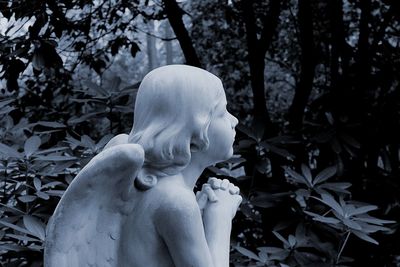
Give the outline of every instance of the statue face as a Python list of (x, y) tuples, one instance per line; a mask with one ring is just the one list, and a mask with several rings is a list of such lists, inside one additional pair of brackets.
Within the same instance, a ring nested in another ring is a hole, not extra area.
[(235, 133), (235, 128), (239, 121), (231, 114), (227, 111), (226, 106), (227, 103), (224, 95), (224, 98), (218, 105), (212, 118), (210, 124), (208, 131), (209, 142), (209, 146), (206, 152), (207, 156), (217, 162), (229, 159), (233, 154), (233, 144), (236, 132)]
[(168, 65), (154, 70), (145, 76), (141, 84), (136, 99), (134, 118), (134, 125), (129, 138), (129, 142), (141, 144), (145, 151), (147, 167), (169, 175), (174, 174), (189, 164), (192, 156), (191, 152), (195, 152), (201, 157), (202, 165), (207, 166), (230, 158), (233, 153), (232, 146), (235, 134), (234, 128), (238, 121), (226, 109), (226, 97), (221, 80), (213, 74), (201, 69), (184, 65)]

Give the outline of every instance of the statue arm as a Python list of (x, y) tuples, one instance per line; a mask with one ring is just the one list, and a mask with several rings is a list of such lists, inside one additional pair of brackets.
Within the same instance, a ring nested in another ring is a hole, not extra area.
[[(156, 228), (166, 244), (176, 267), (184, 267), (188, 266), (199, 267), (222, 267), (229, 266), (229, 251), (230, 227), (226, 227), (227, 222), (214, 224), (215, 220), (211, 220), (207, 227), (203, 228), (203, 222), (200, 211), (193, 192), (185, 192), (184, 194), (180, 193), (175, 199), (165, 201), (163, 207), (159, 208), (155, 215)], [(209, 229), (214, 226), (216, 229)], [(207, 234), (205, 233), (206, 228)]]
[(229, 267), (230, 238), (231, 230), (232, 223), (231, 218), (217, 212), (205, 212), (203, 216), (205, 236), (208, 244), (210, 252), (214, 262), (214, 266), (219, 266)]
[(210, 178), (208, 183), (204, 184), (201, 191), (197, 192), (196, 197), (200, 208), (203, 212), (203, 218), (205, 234), (212, 256), (212, 258), (218, 261), (216, 266), (228, 266), (227, 261), (229, 264), (230, 239), (230, 235), (232, 224), (232, 220), (242, 200), (241, 196), (239, 195), (240, 189), (236, 186), (232, 184), (227, 180), (222, 180), (214, 178)]

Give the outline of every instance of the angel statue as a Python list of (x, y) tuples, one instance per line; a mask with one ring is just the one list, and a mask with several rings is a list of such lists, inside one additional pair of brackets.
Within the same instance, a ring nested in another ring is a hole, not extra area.
[(134, 112), (134, 125), (129, 135), (124, 134), (114, 137), (106, 146), (103, 151), (96, 156), (83, 168), (70, 185), (61, 199), (47, 227), (44, 260), (44, 267), (74, 267), (99, 266), (122, 267), (128, 266), (145, 267), (214, 267), (229, 266), (230, 235), (232, 220), (242, 200), (238, 187), (225, 180), (211, 178), (195, 196), (193, 190), (196, 182), (204, 169), (212, 164), (229, 159), (232, 155), (235, 130), (238, 120), (226, 110), (227, 102), (223, 86), (219, 78), (202, 69), (184, 65), (170, 65), (155, 69), (145, 76), (138, 90)]

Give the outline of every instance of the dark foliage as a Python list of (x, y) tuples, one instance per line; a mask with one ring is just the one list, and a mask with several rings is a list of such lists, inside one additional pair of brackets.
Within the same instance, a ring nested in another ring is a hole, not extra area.
[(0, 262), (5, 266), (41, 266), (46, 224), (62, 194), (79, 170), (116, 134), (129, 131), (136, 88), (142, 73), (141, 63), (130, 66), (136, 77), (123, 76), (118, 66), (121, 58), (140, 57), (143, 46), (139, 33), (149, 21), (169, 22), (182, 49), (186, 63), (203, 67), (217, 74), (224, 82), (232, 111), (241, 120), (235, 145), (235, 156), (230, 160), (207, 169), (199, 181), (203, 182), (210, 176), (227, 178), (241, 187), (244, 200), (235, 220), (232, 235), (231, 264), (238, 266), (400, 266), (400, 236), (398, 231), (400, 218), (400, 89), (400, 4), (397, 0), (297, 1), (215, 0), (183, 2), (169, 1), (116, 1), (112, 4), (107, 1), (64, 0), (60, 1), (8, 1), (0, 1), (1, 25), (9, 28), (0, 31), (1, 100), (0, 106)]

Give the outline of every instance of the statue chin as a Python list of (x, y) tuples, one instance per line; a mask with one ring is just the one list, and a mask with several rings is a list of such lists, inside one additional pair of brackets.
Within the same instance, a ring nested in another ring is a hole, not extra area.
[(233, 151), (234, 153), (233, 148), (234, 147), (231, 147), (224, 158), (223, 161), (230, 159), (233, 155)]

